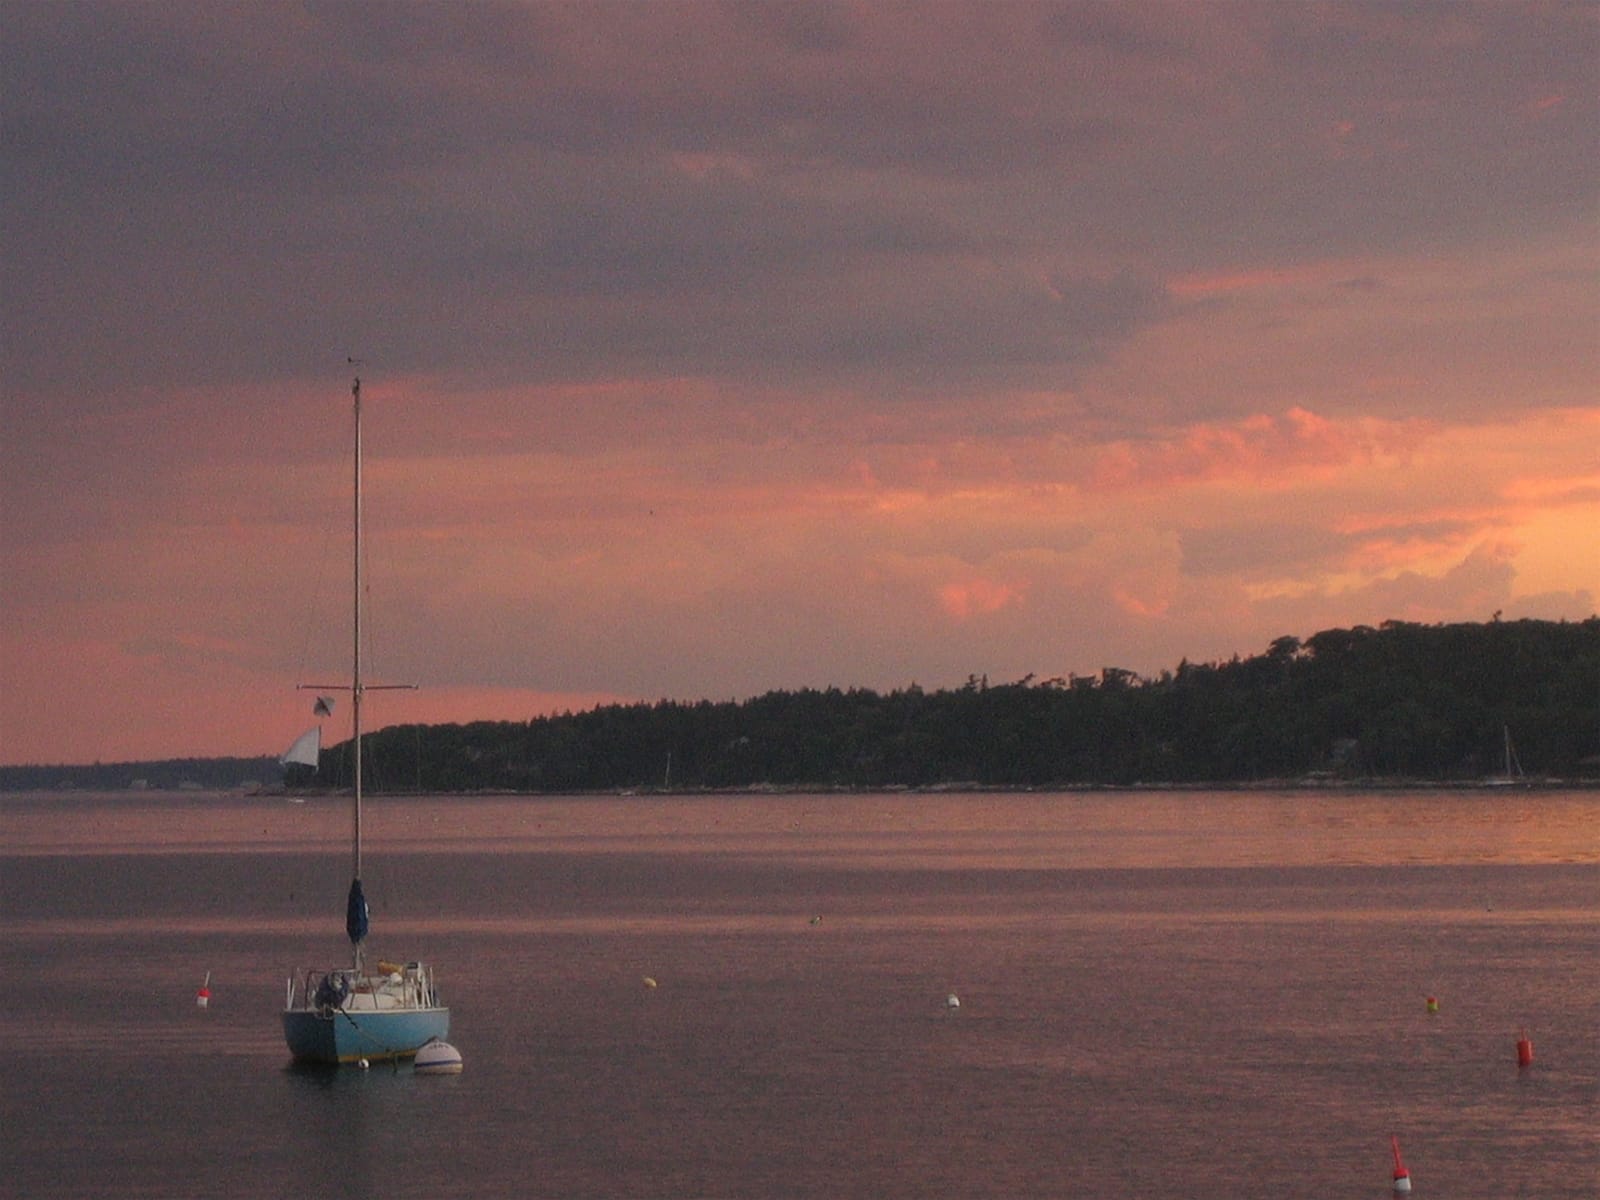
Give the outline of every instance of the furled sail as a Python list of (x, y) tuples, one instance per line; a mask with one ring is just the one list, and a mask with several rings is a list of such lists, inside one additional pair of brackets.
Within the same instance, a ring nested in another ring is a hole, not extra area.
[(315, 768), (319, 766), (321, 728), (315, 725), (297, 738), (279, 759), (281, 765), (298, 764), (305, 765)]
[(353, 944), (359, 944), (365, 937), (368, 931), (368, 908), (360, 880), (353, 879), (347, 901), (347, 934)]

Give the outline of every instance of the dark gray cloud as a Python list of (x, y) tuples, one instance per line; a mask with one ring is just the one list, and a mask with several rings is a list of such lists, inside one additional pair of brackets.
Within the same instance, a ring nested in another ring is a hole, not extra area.
[(1264, 520), (1199, 529), (1186, 529), (1180, 534), (1181, 566), (1186, 575), (1199, 576), (1233, 576), (1251, 579), (1290, 573), (1340, 560), (1360, 539), (1308, 521), (1293, 522)]
[(1070, 386), (1082, 364), (1163, 316), (1158, 281), (1171, 271), (1451, 245), (1580, 221), (1596, 198), (1596, 34), (1591, 11), (1575, 7), (1215, 5), (1201, 19), (1169, 6), (939, 5), (197, 5), (12, 5), (5, 13), (5, 375), (18, 392), (39, 396), (301, 375), (355, 347), (379, 348), (394, 369), (575, 379), (649, 370), (723, 378), (983, 388)]

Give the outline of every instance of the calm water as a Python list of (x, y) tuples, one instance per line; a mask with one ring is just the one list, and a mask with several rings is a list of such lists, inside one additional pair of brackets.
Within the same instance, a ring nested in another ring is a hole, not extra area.
[[(277, 1017), (289, 968), (341, 958), (348, 816), (339, 804), (217, 795), (0, 797), (0, 1028), (7, 1054), (0, 1099), (0, 1193), (20, 1197), (303, 1197), (330, 1194), (571, 1197), (1227, 1197), (1388, 1197), (1390, 1132), (1400, 1134), (1418, 1197), (1596, 1198), (1600, 1184), (1600, 793), (1206, 794), (379, 800), (369, 814), (367, 878), (376, 954), (435, 962), (467, 1068), (460, 1077), (288, 1070)], [(1514, 1043), (1525, 1025), (1537, 1057), (1519, 1072)], [(208, 970), (214, 999), (202, 1012), (193, 997)]]

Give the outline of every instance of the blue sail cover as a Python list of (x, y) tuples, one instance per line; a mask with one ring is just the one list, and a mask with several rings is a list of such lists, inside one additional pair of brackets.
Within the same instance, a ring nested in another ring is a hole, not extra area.
[(348, 935), (353, 944), (359, 944), (365, 937), (368, 931), (368, 908), (359, 878), (352, 881), (347, 903), (346, 929)]

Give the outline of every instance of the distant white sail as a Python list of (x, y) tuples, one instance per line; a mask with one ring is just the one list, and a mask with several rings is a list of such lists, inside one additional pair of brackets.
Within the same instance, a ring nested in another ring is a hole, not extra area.
[(281, 765), (300, 764), (316, 768), (319, 764), (321, 726), (314, 726), (298, 737), (279, 759)]

